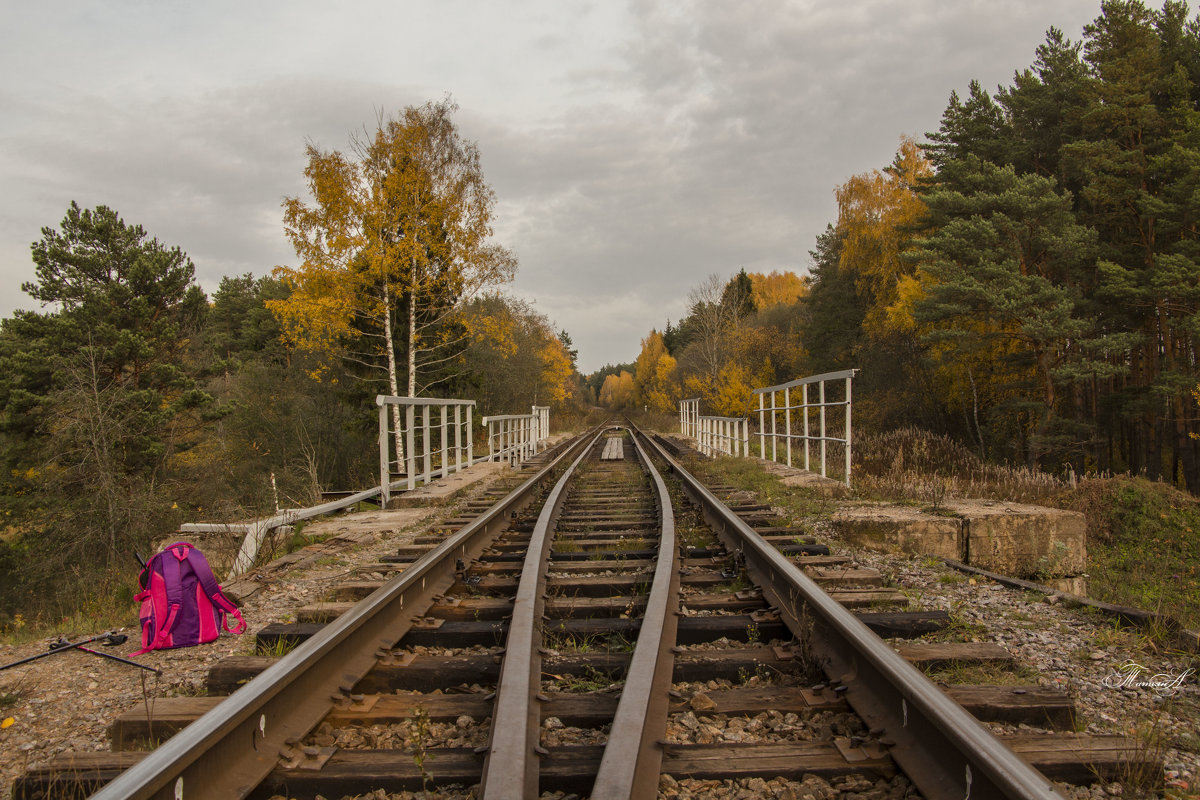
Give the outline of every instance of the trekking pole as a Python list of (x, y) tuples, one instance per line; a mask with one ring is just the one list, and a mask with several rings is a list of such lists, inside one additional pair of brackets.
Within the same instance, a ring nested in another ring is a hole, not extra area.
[[(152, 672), (157, 675), (161, 675), (161, 670), (157, 668), (143, 664), (134, 661), (120, 656), (89, 648), (80, 643), (73, 646), (74, 648), (83, 652), (106, 658), (143, 669)], [(127, 640), (127, 636), (120, 634), (112, 634), (105, 643), (106, 646), (113, 646), (121, 644)]]
[(51, 649), (47, 651), (1, 666), (0, 671), (23, 664), (58, 653), (73, 649), (102, 639), (106, 639), (115, 635), (116, 631), (109, 631), (80, 641), (75, 643), (60, 641), (51, 645)]

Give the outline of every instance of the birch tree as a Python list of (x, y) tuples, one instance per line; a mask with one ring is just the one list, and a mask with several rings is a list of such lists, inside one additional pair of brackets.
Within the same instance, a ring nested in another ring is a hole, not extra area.
[[(463, 304), (486, 287), (512, 279), (517, 264), (509, 251), (492, 241), (491, 220), (496, 197), (483, 178), (478, 147), (461, 137), (451, 117), (458, 107), (448, 99), (405, 108), (398, 116), (378, 119), (375, 131), (352, 137), (349, 155), (308, 145), (306, 175), (311, 202), (292, 196), (283, 202), (285, 230), (302, 262), (298, 267), (279, 267), (275, 273), (291, 287), (290, 297), (269, 303), (293, 346), (326, 355), (326, 368), (338, 362), (377, 373), (391, 395), (417, 397), (446, 376), (445, 369), (467, 343), (462, 327), (453, 324)], [(398, 408), (393, 422), (399, 430)]]

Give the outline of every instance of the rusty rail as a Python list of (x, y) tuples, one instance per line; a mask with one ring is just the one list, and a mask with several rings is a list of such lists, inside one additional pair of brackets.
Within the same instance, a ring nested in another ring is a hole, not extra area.
[(657, 796), (663, 751), (660, 741), (665, 730), (668, 713), (679, 605), (679, 549), (676, 542), (672, 503), (665, 483), (638, 439), (640, 431), (633, 430), (633, 442), (641, 463), (654, 485), (656, 502), (661, 513), (661, 532), (654, 574), (636, 645), (591, 795), (592, 800), (614, 800), (652, 798)]
[(557, 482), (546, 499), (533, 530), (522, 568), (505, 647), (505, 655), (497, 688), (488, 753), (484, 764), (479, 797), (487, 800), (538, 796), (539, 758), (541, 657), (545, 578), (554, 529), (560, 510), (566, 499), (566, 490), (577, 467), (593, 448), (603, 433), (597, 433)]
[(832, 598), (681, 466), (657, 441), (652, 446), (684, 484), (685, 491), (701, 508), (707, 521), (729, 551), (743, 553), (750, 576), (802, 645), (809, 646), (829, 677), (840, 684), (851, 707), (877, 733), (893, 758), (928, 800), (1004, 798), (1011, 800), (1063, 800), (1046, 778), (1020, 758), (986, 728)]
[(348, 692), (411, 627), (413, 619), (423, 613), (435, 595), (446, 591), (455, 581), (455, 560), (475, 560), (507, 523), (508, 516), (530, 503), (539, 484), (588, 440), (583, 435), (503, 499), (300, 646), (96, 793), (98, 799), (162, 798), (166, 800), (221, 799), (246, 796), (274, 769), (287, 742), (303, 737), (331, 711), (334, 696)]
[[(660, 517), (659, 549), (642, 624), (591, 796), (599, 800), (656, 797), (663, 752), (659, 742), (666, 725), (677, 622), (679, 575), (673, 511), (667, 487), (635, 436), (633, 442), (641, 466), (653, 484)], [(480, 792), (481, 798), (533, 797), (538, 795), (540, 710), (538, 700), (541, 672), (543, 588), (554, 528), (575, 470), (598, 441), (599, 436), (556, 483), (537, 520), (524, 561), (498, 687), (490, 741)]]

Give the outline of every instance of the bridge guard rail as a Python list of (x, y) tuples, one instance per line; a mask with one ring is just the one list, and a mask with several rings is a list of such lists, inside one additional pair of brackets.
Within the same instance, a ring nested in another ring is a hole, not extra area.
[(538, 413), (525, 415), (495, 415), (482, 417), (482, 422), (487, 427), (488, 443), (488, 461), (506, 462), (515, 468), (538, 451), (540, 426)]
[(379, 463), (382, 506), (386, 507), (389, 501), (393, 474), (403, 479), (399, 482), (412, 491), (416, 486), (464, 469), (473, 463), (473, 413), (476, 401), (468, 400), (400, 397), (380, 395), (375, 398), (379, 409)]
[(692, 398), (680, 400), (680, 431), (682, 435), (697, 439), (699, 438), (699, 408), (700, 398)]
[(535, 434), (536, 440), (539, 446), (545, 443), (550, 434), (550, 407), (533, 405), (532, 408), (532, 413), (536, 418), (536, 430)]
[[(810, 443), (819, 442), (820, 476), (827, 477), (827, 444), (832, 443), (844, 445), (844, 483), (849, 488), (851, 471), (852, 397), (852, 381), (858, 368), (801, 378), (784, 384), (752, 390), (759, 398), (759, 416), (758, 433), (761, 458), (779, 462), (779, 441), (783, 439), (787, 466), (793, 466), (792, 441), (803, 441), (803, 469), (810, 471)], [(843, 435), (839, 437), (828, 435), (827, 412), (832, 409), (835, 414), (838, 409), (843, 409)], [(826, 384), (843, 386), (841, 400), (830, 400), (827, 396)], [(812, 401), (810, 389), (815, 383), (817, 399)], [(795, 403), (795, 391), (799, 387), (800, 403)], [(797, 410), (799, 419), (794, 419), (793, 412)], [(810, 415), (810, 409), (815, 409), (815, 415)], [(799, 423), (799, 428), (794, 428), (793, 422)], [(781, 419), (783, 431), (779, 431)]]
[(698, 443), (698, 449), (707, 456), (714, 456), (719, 453), (735, 456), (749, 457), (749, 419), (744, 417), (740, 418), (707, 416), (697, 416), (698, 433), (695, 437)]

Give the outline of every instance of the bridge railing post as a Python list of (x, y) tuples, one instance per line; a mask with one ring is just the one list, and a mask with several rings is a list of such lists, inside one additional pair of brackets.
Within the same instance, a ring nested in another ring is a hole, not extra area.
[(711, 457), (719, 453), (734, 456), (742, 455), (749, 457), (749, 417), (734, 418), (730, 417), (698, 416), (696, 424), (697, 428), (697, 449), (703, 454)]
[[(380, 408), (379, 427), (380, 497), (385, 507), (398, 483), (408, 490), (469, 466), (473, 460), (473, 408), (476, 401), (451, 399), (399, 397), (380, 395), (375, 399)], [(405, 451), (400, 457), (393, 457), (393, 443), (398, 435)], [(391, 430), (391, 419), (399, 419), (402, 431)], [(402, 414), (392, 416), (389, 412), (396, 407), (404, 409)], [(393, 475), (401, 475), (402, 481), (392, 481)], [(453, 422), (449, 415), (453, 407)]]
[(539, 411), (535, 413), (522, 415), (491, 415), (482, 417), (482, 423), (488, 430), (488, 455), (486, 460), (507, 463), (515, 468), (537, 453), (538, 436), (544, 425), (548, 426), (548, 417)]
[[(795, 439), (804, 443), (804, 470), (811, 471), (811, 444), (817, 444), (821, 477), (828, 477), (828, 447), (830, 443), (843, 446), (843, 481), (848, 488), (851, 484), (852, 444), (852, 381), (858, 369), (851, 369), (802, 378), (785, 384), (752, 390), (759, 395), (760, 409), (772, 411), (770, 431), (766, 432), (762, 414), (760, 414), (760, 447), (763, 457), (767, 458), (764, 440), (768, 436), (772, 439), (771, 460), (778, 461), (777, 440), (782, 437), (785, 441), (786, 464), (792, 465), (792, 443)], [(837, 422), (836, 412), (840, 409), (843, 415), (843, 432), (841, 436), (830, 435), (828, 413), (834, 413), (833, 424)], [(796, 434), (792, 429), (792, 410), (801, 410), (802, 433)], [(780, 410), (784, 413), (784, 432), (780, 435), (775, 424), (775, 417)], [(831, 386), (836, 398), (838, 385), (843, 387), (841, 401), (827, 397), (827, 383)], [(791, 388), (801, 387), (801, 397), (799, 405), (794, 404), (791, 397)], [(809, 388), (815, 385), (817, 397), (815, 402), (811, 402)], [(777, 392), (783, 392), (783, 405), (778, 407)], [(810, 415), (810, 409), (817, 411), (815, 421)], [(771, 396), (769, 407), (765, 399), (768, 392)], [(815, 436), (813, 429), (814, 421), (816, 425)]]

